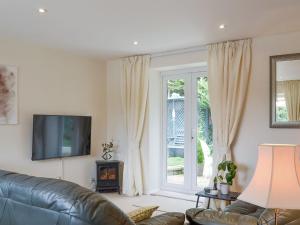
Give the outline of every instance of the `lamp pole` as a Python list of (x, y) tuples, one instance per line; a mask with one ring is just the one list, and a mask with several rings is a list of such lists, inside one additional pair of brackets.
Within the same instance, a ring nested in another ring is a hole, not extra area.
[(274, 212), (275, 216), (274, 214), (275, 221), (275, 225), (278, 225), (278, 221), (279, 209), (274, 209)]

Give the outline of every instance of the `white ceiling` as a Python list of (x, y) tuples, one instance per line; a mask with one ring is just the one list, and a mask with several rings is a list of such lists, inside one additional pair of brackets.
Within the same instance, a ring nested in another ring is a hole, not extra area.
[[(117, 57), (134, 54), (149, 53), (178, 49), (201, 45), (212, 42), (286, 32), (300, 30), (300, 0), (294, 0), (38, 0), (0, 0), (0, 37), (11, 37), (35, 42), (52, 47), (61, 48), (94, 56), (105, 58)], [(40, 7), (47, 8), (49, 12), (44, 16), (39, 16), (35, 11)], [(222, 22), (228, 26), (225, 30), (219, 30), (218, 27)], [(132, 45), (135, 40), (140, 42), (138, 46)]]

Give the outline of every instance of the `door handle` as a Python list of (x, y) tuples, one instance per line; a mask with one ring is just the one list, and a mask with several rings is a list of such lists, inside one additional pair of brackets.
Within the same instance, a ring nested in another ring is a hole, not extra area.
[(193, 128), (191, 131), (191, 138), (192, 140), (195, 139), (197, 131), (197, 129)]

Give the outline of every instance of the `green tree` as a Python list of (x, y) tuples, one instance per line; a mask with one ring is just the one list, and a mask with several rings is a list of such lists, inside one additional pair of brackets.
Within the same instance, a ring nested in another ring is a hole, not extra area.
[(285, 107), (280, 106), (276, 108), (276, 118), (277, 116), (276, 120), (279, 121), (288, 121), (288, 115), (287, 108)]
[(204, 162), (204, 156), (202, 147), (201, 142), (201, 140), (199, 136), (197, 138), (197, 164), (203, 164)]
[(198, 135), (200, 139), (205, 141), (212, 151), (212, 132), (211, 113), (209, 104), (208, 85), (208, 81), (207, 77), (202, 77), (198, 79), (198, 117), (199, 115), (198, 122), (198, 126), (199, 130)]
[(209, 108), (209, 104), (208, 89), (208, 82), (207, 77), (200, 77), (198, 81), (198, 97), (200, 108)]
[(168, 80), (168, 84), (169, 96), (170, 96), (174, 93), (181, 95), (179, 96), (184, 96), (184, 80), (180, 79), (175, 79), (177, 80)]

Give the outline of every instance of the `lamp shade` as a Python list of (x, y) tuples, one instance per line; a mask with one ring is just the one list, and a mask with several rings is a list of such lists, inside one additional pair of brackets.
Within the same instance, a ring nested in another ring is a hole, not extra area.
[(300, 156), (300, 145), (279, 145), (265, 144), (259, 146), (259, 153), (255, 173), (250, 183), (243, 193), (237, 199), (247, 202), (266, 208), (281, 209), (300, 209), (300, 187), (299, 182)]

